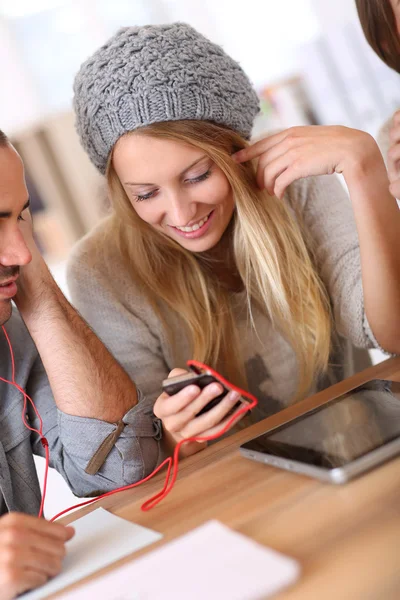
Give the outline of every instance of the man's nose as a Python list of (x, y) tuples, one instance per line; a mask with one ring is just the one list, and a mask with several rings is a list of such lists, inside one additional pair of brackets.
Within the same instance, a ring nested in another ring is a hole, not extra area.
[(23, 266), (29, 264), (32, 259), (32, 255), (26, 243), (21, 231), (17, 229), (5, 236), (2, 236), (0, 243), (0, 264), (5, 267), (18, 266)]

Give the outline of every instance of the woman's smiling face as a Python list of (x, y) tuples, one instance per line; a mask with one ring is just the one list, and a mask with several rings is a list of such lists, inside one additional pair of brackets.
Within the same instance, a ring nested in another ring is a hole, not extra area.
[(219, 242), (231, 219), (234, 211), (234, 204), (232, 190), (225, 175), (202, 150), (180, 142), (136, 134), (132, 135), (128, 134), (120, 138), (115, 146), (113, 154), (113, 167), (123, 186), (134, 209), (140, 218), (156, 229), (169, 236), (185, 248), (194, 252), (203, 252), (211, 249)]

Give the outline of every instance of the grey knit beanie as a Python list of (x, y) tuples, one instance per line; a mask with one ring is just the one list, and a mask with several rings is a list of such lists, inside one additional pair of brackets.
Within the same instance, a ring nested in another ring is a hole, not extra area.
[(253, 121), (259, 110), (258, 97), (242, 68), (217, 45), (213, 44), (189, 25), (182, 23), (164, 25), (123, 28), (83, 63), (74, 81), (74, 107), (76, 115), (76, 128), (82, 144), (95, 166), (104, 174), (109, 155), (116, 141), (125, 133), (156, 122), (179, 120), (207, 120), (222, 124), (236, 131), (246, 138), (250, 137)]

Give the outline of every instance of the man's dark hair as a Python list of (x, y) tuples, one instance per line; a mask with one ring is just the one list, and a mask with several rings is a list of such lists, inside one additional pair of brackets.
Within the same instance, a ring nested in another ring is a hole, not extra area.
[(4, 147), (8, 145), (9, 143), (9, 141), (5, 133), (1, 130), (0, 131), (0, 147)]
[(363, 31), (368, 42), (377, 55), (390, 67), (400, 73), (400, 38), (397, 29), (395, 16), (391, 5), (390, 0), (356, 0), (356, 6)]

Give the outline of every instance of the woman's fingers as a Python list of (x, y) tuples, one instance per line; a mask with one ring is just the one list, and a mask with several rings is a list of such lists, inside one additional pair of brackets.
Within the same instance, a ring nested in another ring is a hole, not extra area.
[[(155, 403), (153, 411), (156, 416), (162, 420), (167, 417), (180, 411), (198, 395), (200, 394), (200, 387), (193, 385), (188, 385), (176, 394), (170, 395), (164, 392), (159, 396)], [(189, 374), (189, 371), (175, 367), (168, 375), (168, 379), (184, 375)]]
[(400, 134), (400, 112), (399, 110), (394, 113), (394, 114), (392, 118), (391, 123), (389, 134), (390, 138), (393, 143), (397, 141), (398, 141), (398, 137)]
[(245, 415), (247, 413), (237, 414), (244, 408), (245, 404), (242, 402), (240, 407), (232, 414), (230, 414), (215, 426), (209, 429), (204, 431), (199, 437), (212, 437), (216, 435), (223, 430), (232, 418), (235, 417), (230, 425), (228, 430), (235, 426)]
[[(223, 397), (211, 409), (201, 412), (208, 404), (223, 394), (225, 389), (220, 382), (215, 381), (201, 389), (195, 385), (189, 385), (171, 396), (166, 393), (162, 393), (157, 400), (153, 409), (156, 416), (162, 420), (165, 438), (170, 446), (185, 438), (194, 437), (200, 437), (206, 431), (216, 428), (220, 430), (224, 427), (221, 425), (241, 398), (240, 394), (235, 391), (230, 391)], [(184, 370), (176, 369), (170, 373), (170, 377), (185, 374)]]
[(183, 416), (189, 420), (194, 419), (203, 408), (207, 406), (210, 402), (219, 396), (224, 393), (224, 387), (219, 383), (215, 382), (208, 385), (204, 388), (196, 399), (188, 406), (182, 412)]
[(393, 118), (390, 133), (391, 146), (388, 152), (387, 159), (387, 165), (390, 184), (389, 191), (396, 198), (400, 198), (400, 111), (397, 111)]
[(390, 129), (389, 136), (390, 140), (392, 145), (396, 144), (400, 142), (400, 124), (397, 124)]
[(197, 418), (197, 414), (211, 401), (220, 395), (223, 391), (221, 384), (213, 383), (207, 386), (189, 403), (180, 411), (172, 415), (163, 421), (168, 430), (174, 433), (179, 433), (184, 436), (183, 430), (185, 429), (190, 422)]
[(390, 182), (392, 183), (398, 179), (400, 175), (399, 171), (400, 153), (400, 144), (395, 144), (391, 146), (388, 152), (387, 161), (388, 165), (388, 173)]
[(193, 437), (202, 437), (204, 432), (217, 425), (220, 431), (222, 429), (221, 422), (232, 409), (239, 400), (240, 396), (237, 392), (231, 391), (214, 407), (205, 413), (188, 422), (188, 424), (182, 429), (181, 433), (184, 438)]
[(397, 180), (390, 184), (389, 189), (390, 193), (394, 198), (399, 199), (400, 199), (400, 179), (397, 179)]
[[(262, 189), (266, 188), (271, 193), (270, 189), (266, 183), (266, 172), (271, 164), (275, 163), (279, 159), (283, 159), (285, 163), (296, 158), (297, 157), (296, 148), (302, 144), (302, 141), (300, 137), (286, 136), (286, 137), (266, 151), (261, 155), (258, 163), (256, 176), (258, 187)], [(288, 157), (285, 159), (282, 157)]]
[(286, 190), (293, 182), (302, 178), (306, 176), (300, 165), (293, 164), (288, 167), (280, 171), (274, 183), (274, 193), (277, 198), (282, 199)]
[[(333, 127), (313, 126), (301, 126), (289, 128), (277, 133), (267, 136), (259, 141), (233, 154), (232, 157), (236, 162), (240, 163), (260, 157), (265, 153), (271, 151), (271, 149), (284, 143), (286, 150), (299, 145), (308, 140), (312, 140), (316, 141), (318, 138), (322, 140), (328, 136), (331, 138), (338, 135), (337, 128)], [(277, 149), (278, 155), (281, 151)]]
[(272, 161), (264, 163), (263, 171), (259, 175), (259, 187), (267, 190), (270, 195), (276, 195), (276, 182), (279, 176), (290, 167), (296, 167), (296, 162), (294, 152), (296, 151), (290, 151), (284, 153)]
[(176, 394), (170, 396), (165, 392), (160, 395), (154, 406), (154, 414), (162, 420), (164, 420), (179, 413), (189, 405), (200, 395), (201, 391), (199, 387), (195, 385), (189, 385)]
[(189, 371), (179, 368), (173, 368), (175, 369), (171, 370), (168, 376), (168, 379), (182, 375), (189, 374)]
[(241, 163), (257, 158), (274, 146), (282, 141), (289, 135), (291, 130), (286, 130), (266, 137), (259, 141), (239, 151), (232, 155), (232, 157), (236, 162)]
[(357, 161), (362, 164), (373, 159), (381, 162), (382, 157), (373, 138), (364, 132), (340, 126), (304, 126), (294, 127), (268, 137), (234, 154), (233, 158), (238, 162), (244, 162), (258, 157), (257, 180), (258, 187), (262, 189), (266, 188), (270, 194), (275, 194), (281, 199), (288, 185), (299, 179), (309, 177), (336, 173), (351, 174)]

